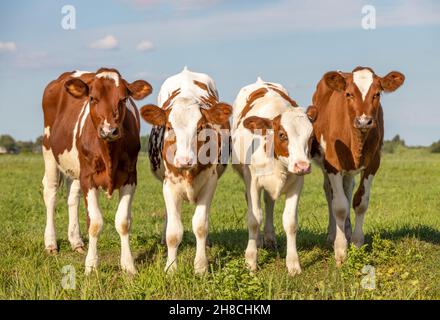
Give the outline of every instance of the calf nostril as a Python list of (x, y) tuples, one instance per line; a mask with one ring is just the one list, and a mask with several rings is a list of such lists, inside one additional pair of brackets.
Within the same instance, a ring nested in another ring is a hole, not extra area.
[(113, 128), (111, 131), (111, 133), (113, 136), (118, 135), (119, 130), (117, 129), (119, 128)]
[(373, 122), (372, 118), (371, 120), (370, 118), (367, 123), (368, 126), (371, 126)]

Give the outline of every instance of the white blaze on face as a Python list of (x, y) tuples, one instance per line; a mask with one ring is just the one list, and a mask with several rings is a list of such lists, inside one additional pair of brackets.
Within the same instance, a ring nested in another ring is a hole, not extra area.
[(373, 82), (373, 74), (370, 70), (366, 69), (362, 69), (353, 73), (353, 80), (356, 85), (361, 93), (363, 101), (365, 98), (369, 90), (371, 85)]
[(188, 164), (187, 163), (195, 164), (197, 161), (196, 149), (197, 143), (197, 127), (198, 121), (203, 117), (195, 100), (184, 98), (177, 98), (174, 103), (168, 119), (173, 129), (176, 141), (176, 146), (175, 144), (176, 151), (174, 161), (175, 166), (176, 162)]
[(99, 78), (110, 79), (114, 81), (117, 88), (119, 85), (119, 75), (117, 73), (108, 71), (104, 71), (106, 72), (102, 72), (96, 75), (96, 78)]
[(310, 161), (308, 157), (308, 143), (312, 133), (313, 128), (310, 122), (305, 114), (299, 110), (290, 110), (283, 113), (281, 117), (281, 124), (287, 133), (288, 137), (288, 148), (289, 152), (288, 165), (288, 170), (293, 172), (295, 164), (299, 162), (304, 162), (309, 163)]
[(111, 132), (111, 128), (110, 123), (106, 120), (108, 119), (105, 119), (103, 124), (102, 126), (102, 130), (105, 134), (109, 134)]

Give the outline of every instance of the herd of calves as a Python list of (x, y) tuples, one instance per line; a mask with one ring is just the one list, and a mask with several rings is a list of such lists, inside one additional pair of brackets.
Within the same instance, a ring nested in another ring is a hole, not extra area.
[[(68, 238), (73, 250), (85, 253), (85, 246), (80, 234), (78, 212), (80, 196), (84, 197), (87, 211), (88, 247), (84, 272), (89, 273), (98, 267), (97, 240), (104, 224), (98, 195), (102, 189), (110, 197), (116, 189), (120, 195), (114, 225), (121, 238), (121, 268), (131, 274), (137, 273), (129, 244), (131, 221), (131, 207), (137, 183), (136, 165), (140, 146), (140, 117), (152, 125), (148, 151), (152, 173), (162, 182), (166, 213), (164, 236), (168, 252), (165, 270), (169, 272), (177, 269), (177, 249), (182, 240), (183, 230), (181, 215), (182, 201), (188, 201), (196, 206), (191, 225), (196, 238), (195, 273), (205, 273), (209, 264), (206, 254), (209, 212), (218, 181), (229, 162), (245, 183), (249, 237), (244, 259), (250, 270), (257, 270), (257, 249), (259, 245), (276, 247), (276, 237), (273, 224), (274, 201), (284, 194), (285, 202), (282, 220), (287, 242), (286, 265), (290, 276), (301, 272), (296, 243), (298, 224), (297, 209), (305, 175), (311, 172), (311, 158), (322, 168), (329, 215), (328, 240), (333, 244), (336, 263), (340, 265), (346, 257), (349, 241), (358, 247), (364, 243), (363, 225), (373, 179), (380, 165), (380, 153), (384, 134), (383, 113), (380, 101), (382, 92), (393, 92), (403, 84), (405, 78), (402, 73), (394, 71), (381, 78), (369, 67), (357, 67), (351, 72), (334, 71), (325, 73), (318, 83), (310, 106), (306, 112), (298, 106), (281, 84), (258, 80), (240, 90), (232, 106), (220, 101), (214, 81), (207, 74), (192, 72), (185, 67), (183, 71), (167, 79), (161, 87), (156, 105), (148, 104), (138, 110), (134, 102), (151, 94), (152, 86), (141, 79), (129, 84), (116, 69), (101, 68), (95, 72), (76, 71), (64, 73), (47, 85), (43, 95), (44, 127), (43, 152), (45, 171), (43, 182), (47, 219), (44, 237), (46, 250), (51, 253), (58, 253), (54, 220), (57, 188), (62, 174), (67, 179), (69, 220)], [(264, 234), (260, 237), (262, 218), (261, 195), (265, 204)], [(361, 173), (359, 185), (353, 196), (354, 176)], [(350, 221), (350, 206), (355, 210), (355, 224), (353, 230)]]

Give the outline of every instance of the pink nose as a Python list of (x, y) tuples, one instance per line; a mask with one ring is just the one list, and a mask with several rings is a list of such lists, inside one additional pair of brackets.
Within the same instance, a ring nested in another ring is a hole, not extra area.
[(175, 164), (177, 168), (187, 168), (192, 166), (192, 159), (189, 157), (180, 157), (175, 159)]
[(294, 168), (294, 173), (299, 174), (307, 174), (311, 172), (311, 166), (310, 162), (303, 161), (299, 161), (295, 163)]

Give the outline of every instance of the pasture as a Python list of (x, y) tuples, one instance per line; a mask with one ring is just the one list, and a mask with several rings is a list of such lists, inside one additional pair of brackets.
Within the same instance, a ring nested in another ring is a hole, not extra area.
[[(278, 245), (277, 251), (259, 250), (259, 270), (252, 275), (245, 269), (244, 252), (247, 242), (246, 209), (243, 184), (230, 166), (220, 181), (214, 199), (210, 216), (208, 257), (210, 262), (209, 273), (202, 277), (194, 275), (195, 238), (191, 230), (192, 205), (183, 206), (184, 238), (179, 250), (179, 271), (172, 275), (165, 275), (166, 247), (160, 244), (164, 211), (161, 185), (150, 173), (146, 154), (141, 154), (138, 164), (138, 187), (133, 205), (133, 221), (131, 245), (139, 274), (132, 278), (119, 270), (120, 240), (114, 227), (117, 193), (110, 202), (102, 196), (101, 201), (105, 224), (98, 243), (101, 264), (99, 270), (87, 278), (84, 274), (84, 256), (71, 251), (67, 238), (67, 212), (65, 187), (59, 191), (56, 221), (60, 252), (57, 256), (49, 256), (44, 252), (43, 235), (45, 224), (45, 209), (42, 197), (43, 160), (40, 155), (0, 156), (0, 299), (440, 299), (440, 154), (430, 154), (426, 149), (399, 149), (393, 154), (385, 154), (378, 174), (373, 185), (371, 200), (365, 223), (366, 245), (358, 250), (351, 248), (348, 259), (342, 268), (336, 268), (332, 248), (326, 244), (327, 207), (322, 188), (322, 175), (316, 166), (306, 178), (299, 209), (298, 249), (303, 272), (295, 277), (288, 277), (285, 265), (285, 237), (281, 220), (283, 203), (279, 201), (275, 208), (275, 223)], [(63, 277), (62, 268), (67, 265), (73, 265), (76, 271), (76, 289), (63, 289), (61, 282)], [(366, 275), (361, 271), (367, 264), (374, 267), (375, 289), (369, 289), (362, 285)], [(85, 210), (82, 200), (80, 215), (82, 236), (87, 241)]]

